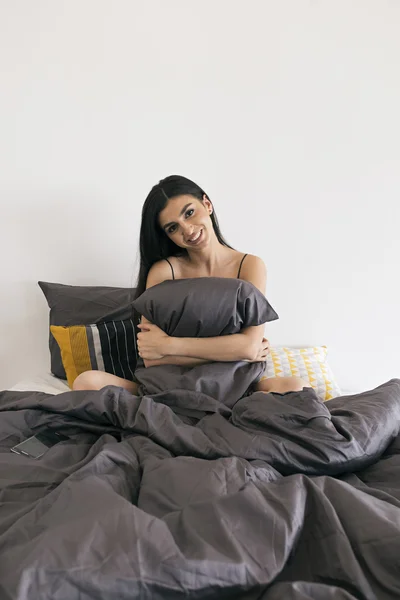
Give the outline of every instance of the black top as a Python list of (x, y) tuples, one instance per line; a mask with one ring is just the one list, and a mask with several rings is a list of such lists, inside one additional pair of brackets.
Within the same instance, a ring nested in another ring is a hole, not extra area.
[[(241, 278), (240, 277), (240, 273), (242, 265), (242, 264), (244, 260), (247, 255), (248, 254), (244, 254), (240, 263), (239, 270), (238, 269), (237, 279)], [(175, 280), (175, 277), (173, 267), (169, 260), (166, 258), (165, 260), (168, 262), (171, 268), (172, 275), (172, 279)]]

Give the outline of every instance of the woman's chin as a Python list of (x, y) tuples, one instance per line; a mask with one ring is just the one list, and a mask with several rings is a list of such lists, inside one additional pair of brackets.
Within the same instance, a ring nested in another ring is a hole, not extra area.
[(208, 241), (204, 241), (204, 242), (200, 244), (193, 247), (188, 247), (187, 250), (194, 252), (200, 252), (207, 248), (208, 246)]

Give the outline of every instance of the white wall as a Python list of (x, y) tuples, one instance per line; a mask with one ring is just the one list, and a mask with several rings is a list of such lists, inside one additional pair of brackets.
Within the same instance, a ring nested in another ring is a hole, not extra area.
[(272, 344), (327, 344), (330, 350), (330, 363), (341, 385), (353, 389), (367, 389), (400, 374), (399, 334), (400, 180), (400, 3), (396, 0), (204, 0), (198, 2), (183, 0), (35, 0), (0, 0), (0, 191), (1, 211), (0, 388), (48, 368), (46, 303), (35, 283), (39, 279), (75, 284), (130, 285), (134, 275), (141, 204), (154, 182), (171, 173), (184, 174), (201, 184), (213, 200), (225, 235), (237, 249), (261, 255), (269, 269), (268, 296), (282, 319), (266, 329)]

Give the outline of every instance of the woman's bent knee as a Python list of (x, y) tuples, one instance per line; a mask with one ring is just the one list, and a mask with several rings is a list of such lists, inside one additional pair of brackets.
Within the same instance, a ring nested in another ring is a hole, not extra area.
[(138, 386), (135, 382), (121, 378), (112, 374), (100, 371), (93, 370), (80, 373), (73, 383), (72, 388), (74, 391), (81, 390), (99, 390), (107, 386), (112, 385), (124, 388), (136, 396), (138, 392)]
[(77, 376), (72, 385), (72, 390), (76, 391), (79, 390), (87, 390), (100, 389), (99, 384), (99, 371), (87, 371), (82, 373)]
[(299, 391), (303, 390), (304, 387), (309, 387), (310, 385), (305, 380), (298, 376), (287, 377), (288, 381), (288, 387), (292, 388), (291, 391)]
[(281, 393), (294, 392), (301, 391), (304, 387), (308, 387), (310, 385), (304, 380), (298, 376), (289, 376), (285, 377), (277, 377), (267, 378), (260, 381), (255, 387), (256, 391), (262, 391), (266, 393)]

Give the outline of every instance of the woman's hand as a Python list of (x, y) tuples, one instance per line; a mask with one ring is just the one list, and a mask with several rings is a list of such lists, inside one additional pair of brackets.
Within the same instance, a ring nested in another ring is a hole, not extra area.
[(269, 341), (265, 338), (264, 337), (260, 345), (256, 358), (248, 362), (257, 362), (266, 361), (268, 355), (270, 351), (270, 348)]
[(138, 352), (140, 357), (145, 360), (158, 360), (163, 358), (168, 355), (168, 345), (170, 337), (164, 331), (154, 324), (146, 322), (138, 325), (141, 330), (137, 337)]

